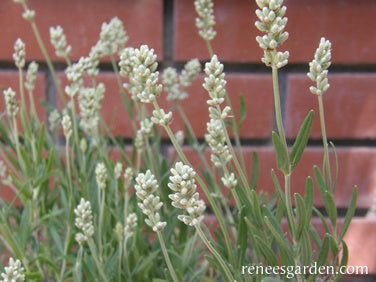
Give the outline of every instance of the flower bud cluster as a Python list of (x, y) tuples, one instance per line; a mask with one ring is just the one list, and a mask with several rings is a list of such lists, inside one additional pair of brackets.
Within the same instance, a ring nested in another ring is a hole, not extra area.
[(64, 58), (68, 58), (72, 48), (71, 47), (70, 45), (67, 45), (66, 37), (64, 33), (63, 28), (60, 26), (55, 27), (50, 27), (49, 31), (50, 33), (50, 39), (51, 43), (54, 47), (56, 56)]
[(198, 59), (193, 59), (186, 63), (183, 70), (179, 77), (176, 70), (170, 67), (165, 69), (162, 76), (163, 78), (163, 83), (165, 87), (165, 91), (168, 93), (167, 100), (172, 101), (179, 101), (187, 98), (188, 94), (183, 89), (190, 86), (192, 81), (194, 80), (197, 75), (201, 70), (201, 66)]
[(104, 55), (112, 56), (116, 54), (120, 49), (124, 47), (128, 40), (128, 35), (127, 37), (126, 32), (124, 29), (122, 21), (115, 16), (109, 23), (103, 23), (101, 29), (100, 36), (100, 40), (102, 44), (102, 51)]
[(129, 77), (129, 83), (127, 87), (128, 91), (131, 93), (132, 99), (144, 103), (151, 103), (158, 97), (162, 90), (162, 85), (158, 83), (159, 72), (156, 70), (158, 65), (156, 61), (156, 55), (154, 55), (154, 49), (149, 49), (148, 45), (142, 45), (139, 49), (127, 48), (121, 53), (119, 66), (121, 75)]
[(224, 67), (218, 60), (217, 56), (213, 55), (210, 62), (206, 63), (204, 70), (207, 76), (203, 85), (203, 86), (208, 92), (211, 99), (206, 102), (211, 106), (218, 106), (224, 102), (224, 97), (226, 94), (225, 86), (227, 82), (224, 78), (226, 74), (222, 72)]
[(35, 12), (36, 11), (32, 10), (27, 9), (22, 15), (22, 17), (26, 20), (30, 21), (30, 22), (34, 20), (35, 16)]
[(34, 90), (35, 86), (36, 79), (39, 65), (35, 62), (34, 61), (29, 64), (26, 77), (25, 87), (28, 91), (32, 92)]
[(94, 227), (92, 221), (92, 212), (91, 205), (89, 201), (85, 201), (82, 197), (80, 203), (74, 210), (75, 216), (76, 214), (75, 223), (76, 227), (80, 229), (83, 233), (77, 233), (75, 238), (79, 243), (81, 245), (91, 237), (93, 236), (94, 232)]
[(196, 191), (197, 185), (196, 187), (195, 180), (196, 172), (189, 166), (185, 165), (181, 162), (176, 162), (175, 167), (170, 170), (172, 175), (169, 177), (170, 183), (168, 183), (168, 187), (175, 193), (169, 195), (169, 197), (172, 201), (172, 204), (175, 208), (184, 209), (188, 212), (189, 215), (179, 215), (178, 219), (185, 223), (187, 225), (193, 226), (199, 224), (203, 220), (204, 216), (203, 214), (206, 208), (204, 201), (199, 199), (199, 195)]
[(6, 107), (7, 112), (10, 117), (14, 117), (18, 114), (19, 108), (16, 103), (15, 98), (16, 93), (9, 87), (9, 88), (3, 91)]
[(100, 61), (101, 57), (102, 59), (103, 53), (102, 42), (98, 40), (97, 44), (92, 47), (88, 57), (87, 74), (92, 77), (96, 77), (99, 73), (99, 69), (98, 68)]
[(60, 119), (61, 117), (59, 111), (56, 109), (55, 109), (49, 114), (48, 118), (49, 126), (50, 131), (53, 132), (57, 130), (58, 126), (60, 123)]
[(151, 121), (162, 126), (165, 126), (169, 124), (172, 120), (172, 112), (165, 113), (164, 109), (155, 109), (157, 110), (153, 110), (153, 117), (151, 117)]
[(133, 236), (135, 228), (137, 227), (137, 215), (134, 213), (132, 213), (128, 215), (125, 221), (125, 226), (123, 230), (123, 231), (125, 238), (129, 238)]
[(288, 39), (288, 32), (283, 31), (287, 23), (287, 18), (285, 17), (286, 7), (282, 6), (283, 0), (255, 0), (259, 8), (256, 10), (256, 14), (259, 20), (255, 22), (256, 27), (262, 32), (267, 34), (263, 36), (257, 36), (256, 40), (264, 51), (264, 56), (261, 60), (268, 66), (272, 66), (278, 68), (280, 68), (287, 64), (289, 53), (287, 52), (276, 52), (276, 48)]
[(219, 106), (224, 102), (226, 93), (225, 86), (227, 82), (224, 78), (226, 73), (223, 73), (223, 64), (220, 63), (216, 55), (214, 55), (211, 60), (211, 61), (205, 64), (205, 72), (207, 75), (203, 86), (208, 92), (211, 99), (206, 102), (210, 105), (209, 110), (210, 121), (207, 124), (207, 134), (205, 134), (205, 139), (212, 151), (211, 160), (216, 167), (224, 167), (232, 159), (227, 145), (225, 145), (226, 139), (226, 134), (223, 127), (223, 121), (231, 112), (231, 108), (227, 105), (222, 111)]
[(106, 188), (106, 183), (108, 176), (107, 170), (104, 164), (105, 163), (98, 163), (95, 170), (96, 178), (96, 180), (98, 187), (99, 188), (103, 190)]
[(195, 0), (194, 4), (196, 11), (200, 18), (196, 18), (196, 26), (199, 30), (199, 34), (203, 39), (208, 41), (213, 40), (216, 35), (216, 31), (212, 28), (215, 24), (215, 19), (213, 13), (213, 8), (214, 4), (213, 4), (212, 0)]
[(127, 167), (124, 172), (124, 176), (123, 174), (124, 179), (123, 186), (124, 184), (124, 189), (127, 191), (131, 185), (133, 177), (133, 169), (131, 167)]
[(310, 87), (310, 91), (314, 94), (318, 95), (322, 95), (330, 86), (327, 79), (328, 69), (331, 64), (330, 59), (331, 61), (331, 45), (330, 41), (325, 39), (326, 38), (321, 38), (319, 46), (316, 51), (315, 56), (313, 61), (309, 63), (310, 71), (306, 74), (312, 81), (316, 82), (316, 87), (312, 86)]
[(223, 130), (222, 121), (218, 119), (211, 119), (207, 124), (207, 134), (205, 134), (205, 139), (212, 151), (211, 158), (212, 163), (217, 167), (224, 167), (227, 163), (231, 161), (232, 158), (227, 145), (225, 144), (226, 140), (225, 134)]
[(83, 129), (88, 135), (94, 135), (97, 130), (99, 121), (101, 107), (104, 96), (105, 91), (105, 87), (103, 83), (99, 83), (96, 88), (82, 88), (79, 94), (78, 103), (79, 101), (80, 115), (81, 119), (80, 121), (80, 125)]
[(158, 232), (164, 229), (167, 223), (160, 220), (160, 216), (158, 210), (164, 205), (160, 200), (159, 196), (154, 196), (153, 192), (158, 189), (158, 185), (157, 181), (151, 171), (147, 169), (146, 173), (139, 173), (136, 179), (136, 183), (135, 188), (137, 197), (143, 202), (137, 204), (144, 214), (149, 217), (145, 219), (145, 223), (152, 228), (154, 232)]
[(67, 140), (69, 140), (72, 135), (72, 124), (70, 116), (68, 114), (64, 114), (62, 120), (62, 125), (64, 134)]
[(19, 38), (15, 41), (14, 50), (13, 58), (15, 62), (15, 64), (19, 69), (23, 69), (25, 65), (25, 45), (23, 41)]
[(5, 273), (1, 273), (2, 280), (0, 281), (9, 282), (18, 282), (25, 281), (24, 269), (21, 265), (21, 263), (18, 259), (14, 260), (15, 259), (11, 257), (9, 260), (8, 265), (7, 267), (4, 267)]
[(118, 180), (121, 176), (123, 168), (123, 166), (121, 162), (117, 162), (115, 165), (114, 170), (114, 176), (115, 180)]

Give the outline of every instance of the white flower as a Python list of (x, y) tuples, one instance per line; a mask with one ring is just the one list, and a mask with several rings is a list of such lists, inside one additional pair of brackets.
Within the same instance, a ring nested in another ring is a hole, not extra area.
[(96, 181), (99, 188), (103, 190), (106, 188), (106, 181), (108, 177), (107, 170), (104, 164), (105, 163), (98, 163), (95, 170), (96, 177)]
[(91, 205), (89, 201), (85, 201), (82, 197), (80, 203), (74, 210), (74, 212), (76, 216), (75, 223), (76, 227), (83, 231), (84, 235), (88, 237), (91, 237), (94, 233), (94, 227), (92, 221), (92, 212)]
[(17, 67), (20, 69), (23, 69), (25, 65), (25, 45), (23, 41), (19, 38), (15, 41), (14, 50), (13, 58)]
[(21, 266), (21, 262), (17, 259), (15, 260), (11, 257), (9, 260), (8, 266), (4, 268), (5, 272), (6, 273), (1, 273), (1, 277), (2, 277), (4, 282), (16, 282), (25, 281), (25, 275), (23, 274), (24, 270), (25, 269)]
[(331, 61), (331, 44), (329, 40), (327, 40), (323, 37), (321, 38), (319, 46), (316, 51), (315, 56), (313, 61), (309, 63), (310, 71), (307, 75), (311, 80), (316, 82), (316, 87), (312, 86), (310, 87), (310, 91), (314, 94), (318, 95), (322, 95), (330, 86), (327, 79), (328, 69), (331, 64), (330, 59)]

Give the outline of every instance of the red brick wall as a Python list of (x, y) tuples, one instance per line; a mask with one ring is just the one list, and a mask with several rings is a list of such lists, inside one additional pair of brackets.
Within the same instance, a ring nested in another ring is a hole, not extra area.
[[(324, 97), (328, 138), (337, 144), (340, 175), (335, 197), (338, 206), (345, 210), (350, 200), (352, 186), (359, 185), (358, 212), (346, 238), (350, 249), (350, 265), (368, 265), (371, 272), (376, 274), (376, 257), (374, 250), (376, 243), (376, 218), (365, 218), (364, 214), (371, 205), (376, 183), (376, 21), (376, 1), (370, 0), (357, 1), (351, 0), (286, 0), (289, 38), (281, 48), (290, 52), (289, 65), (280, 71), (282, 106), (287, 138), (293, 140), (302, 121), (309, 109), (317, 109), (317, 99), (307, 90), (311, 83), (305, 74), (316, 50), (320, 37), (324, 36), (332, 42), (332, 55), (333, 61), (328, 78), (331, 86)], [(76, 60), (83, 55), (87, 55), (91, 47), (98, 40), (101, 23), (117, 16), (122, 20), (130, 38), (128, 45), (137, 47), (141, 44), (146, 44), (155, 49), (162, 68), (170, 65), (180, 67), (184, 61), (197, 57), (204, 63), (209, 58), (205, 43), (198, 35), (194, 24), (195, 16), (193, 1), (183, 0), (28, 0), (28, 6), (36, 11), (36, 22), (54, 62), (62, 62), (55, 55), (49, 42), (48, 31), (50, 26), (62, 25), (68, 41), (73, 46), (72, 59)], [(217, 36), (213, 41), (213, 49), (225, 66), (228, 88), (236, 113), (238, 109), (238, 94), (243, 94), (246, 100), (248, 116), (240, 134), (244, 144), (247, 162), (251, 162), (251, 151), (256, 150), (259, 154), (262, 172), (258, 189), (273, 191), (269, 168), (276, 167), (270, 138), (274, 123), (271, 77), (269, 70), (261, 63), (262, 50), (258, 46), (254, 37), (260, 33), (254, 28), (256, 4), (249, 0), (214, 0)], [(12, 62), (13, 44), (19, 36), (26, 44), (27, 61), (36, 60), (42, 64), (37, 88), (38, 98), (46, 99), (55, 105), (57, 95), (47, 87), (50, 79), (43, 64), (43, 57), (35, 41), (30, 25), (21, 17), (22, 9), (10, 0), (0, 0), (0, 85), (7, 86), (15, 84), (16, 70)], [(302, 191), (306, 176), (313, 174), (312, 164), (321, 165), (323, 152), (320, 146), (320, 128), (316, 114), (308, 149), (292, 178), (296, 191)], [(102, 114), (107, 122), (111, 121), (114, 109), (119, 112), (114, 126), (114, 133), (129, 137), (132, 132), (122, 114), (123, 110), (114, 77), (109, 71), (99, 78), (108, 86)], [(191, 97), (183, 106), (189, 114), (195, 131), (203, 138), (208, 115), (205, 102), (207, 95), (201, 86), (203, 75), (189, 88)], [(177, 117), (172, 128), (181, 128), (182, 123)], [(110, 70), (104, 60), (103, 69)], [(322, 205), (318, 197), (314, 203)], [(0, 106), (3, 110), (1, 98)]]

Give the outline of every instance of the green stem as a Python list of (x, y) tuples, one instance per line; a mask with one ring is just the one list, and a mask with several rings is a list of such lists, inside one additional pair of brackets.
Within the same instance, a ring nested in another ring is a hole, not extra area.
[(213, 55), (213, 48), (212, 48), (210, 40), (205, 40), (206, 42), (207, 47), (209, 54), (210, 58), (213, 57), (214, 53)]
[(216, 250), (211, 244), (208, 240), (204, 233), (199, 225), (195, 225), (195, 227), (198, 233), (202, 240), (209, 250), (214, 256), (218, 261), (226, 275), (228, 281), (235, 281), (234, 277), (232, 275), (230, 270), (227, 265), (224, 261), (220, 255)]
[(174, 282), (178, 282), (179, 281), (172, 265), (168, 254), (167, 251), (164, 240), (162, 236), (160, 231), (157, 231), (157, 233), (160, 243), (163, 254), (167, 265), (172, 278)]
[(237, 129), (236, 121), (232, 110), (233, 108), (227, 92), (226, 90), (225, 99), (226, 103), (231, 109), (231, 116), (230, 121), (231, 119), (231, 124), (232, 132), (234, 136), (235, 143), (238, 153), (241, 165), (243, 170), (246, 171), (244, 157), (242, 153), (242, 148), (239, 136)]
[[(103, 225), (102, 227), (103, 221), (103, 215), (105, 200), (105, 194), (103, 189), (102, 192), (103, 192), (99, 203), (100, 203), (100, 211), (98, 227), (98, 246), (99, 258), (102, 263), (102, 233)], [(99, 194), (101, 194), (101, 188), (98, 187), (99, 191)]]
[(275, 117), (277, 125), (279, 137), (280, 137), (281, 141), (283, 141), (286, 148), (287, 148), (287, 144), (284, 129), (282, 120), (281, 107), (279, 90), (278, 75), (278, 70), (276, 67), (272, 67), (273, 86), (274, 94), (275, 113)]
[(288, 220), (290, 224), (291, 228), (291, 235), (295, 246), (296, 240), (295, 232), (296, 230), (294, 218), (292, 207), (291, 198), (291, 175), (289, 174), (287, 175), (285, 175), (285, 197), (287, 213)]
[(109, 281), (106, 276), (102, 265), (98, 258), (92, 238), (89, 238), (88, 243), (89, 247), (93, 257), (98, 270), (103, 280), (101, 280), (106, 282)]
[(331, 173), (330, 171), (329, 154), (328, 145), (326, 132), (325, 123), (324, 111), (323, 100), (322, 95), (318, 95), (319, 111), (320, 119), (320, 123), (322, 135), (322, 139), (324, 148), (324, 150), (323, 171), (325, 172), (325, 180), (327, 188), (332, 187)]
[(81, 265), (82, 261), (83, 247), (80, 245), (75, 266), (75, 281), (81, 281), (81, 279), (79, 269)]

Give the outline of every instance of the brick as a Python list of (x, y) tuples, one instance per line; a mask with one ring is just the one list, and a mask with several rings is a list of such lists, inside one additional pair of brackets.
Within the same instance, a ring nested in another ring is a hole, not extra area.
[[(281, 50), (288, 50), (290, 54), (289, 63), (308, 62), (312, 60), (320, 39), (323, 35), (333, 43), (333, 63), (368, 63), (376, 60), (376, 55), (373, 51), (376, 46), (376, 39), (370, 35), (376, 27), (376, 23), (369, 21), (376, 12), (376, 2), (364, 2), (360, 3), (349, 0), (339, 0), (329, 1), (321, 0), (310, 2), (295, 0), (288, 0), (283, 2), (287, 9), (288, 23), (286, 29), (290, 35), (288, 40), (281, 46)], [(257, 19), (255, 14), (256, 6), (255, 1), (242, 0), (236, 1), (216, 0), (214, 4), (214, 11), (216, 22), (215, 28), (217, 35), (212, 42), (214, 53), (218, 54), (221, 60), (231, 62), (245, 62), (260, 63), (263, 53), (256, 42), (255, 37), (261, 34), (253, 24)], [(184, 61), (196, 56), (202, 60), (207, 60), (209, 56), (204, 40), (199, 36), (195, 24), (196, 13), (192, 1), (175, 0), (174, 58), (179, 61)]]
[[(339, 173), (334, 197), (336, 202), (337, 208), (346, 208), (350, 202), (354, 185), (358, 185), (358, 196), (357, 207), (361, 209), (366, 209), (371, 207), (375, 183), (376, 179), (373, 172), (376, 168), (376, 150), (371, 148), (354, 147), (356, 148), (337, 148), (339, 167)], [(282, 189), (284, 184), (283, 175), (276, 169), (274, 149), (268, 146), (260, 147), (247, 147), (243, 148), (243, 153), (248, 170), (247, 174), (250, 175), (252, 167), (252, 153), (254, 150), (258, 153), (259, 159), (260, 171), (259, 180), (256, 189), (257, 192), (266, 192), (269, 196), (274, 193), (275, 189), (270, 172), (273, 167), (279, 179)], [(292, 175), (291, 182), (291, 195), (298, 193), (304, 197), (305, 185), (307, 176), (311, 176), (314, 181), (314, 191), (315, 195), (314, 204), (318, 207), (323, 207), (322, 200), (314, 178), (313, 166), (316, 165), (321, 169), (323, 154), (323, 150), (320, 148), (309, 147), (304, 153), (301, 161)], [(197, 172), (202, 165), (200, 159), (190, 148), (186, 147), (185, 150), (186, 155)], [(331, 154), (332, 165), (334, 165), (333, 155)], [(209, 159), (209, 151), (204, 155)], [(172, 148), (169, 155), (172, 155), (173, 150)], [(226, 188), (225, 193), (226, 196), (228, 192)]]
[[(40, 101), (46, 101), (45, 86), (45, 76), (43, 73), (39, 73), (37, 76), (35, 88), (33, 93), (34, 101), (38, 117), (41, 121), (45, 121), (45, 112), (43, 107)], [(20, 105), (21, 95), (19, 89), (19, 82), (18, 71), (8, 71), (0, 70), (0, 88), (8, 89), (10, 86), (16, 93), (16, 100), (19, 106)], [(29, 113), (30, 102), (29, 101), (29, 94), (25, 88), (25, 99), (27, 111)], [(3, 94), (1, 90), (0, 109), (1, 113), (5, 111), (5, 107), (4, 103)], [(19, 114), (18, 117), (18, 126), (20, 131), (22, 131)], [(26, 78), (24, 75), (24, 82)]]
[[(271, 76), (262, 74), (229, 73), (225, 78), (227, 82), (226, 88), (230, 98), (235, 114), (237, 120), (239, 116), (239, 95), (242, 94), (245, 100), (247, 111), (247, 117), (243, 122), (241, 130), (238, 134), (243, 138), (267, 138), (270, 134), (272, 130), (273, 118), (273, 94)], [(208, 104), (205, 102), (210, 98), (207, 92), (202, 86), (204, 79), (203, 75), (196, 79), (188, 91), (190, 95), (188, 99), (181, 102), (182, 107), (191, 123), (197, 137), (203, 138), (206, 131), (206, 124), (209, 120)], [(177, 112), (174, 115), (174, 121), (171, 126), (175, 130), (184, 129), (184, 124)]]
[[(52, 46), (49, 39), (49, 27), (60, 25), (64, 28), (68, 43), (72, 46), (72, 60), (76, 60), (80, 57), (88, 54), (91, 48), (98, 40), (102, 22), (108, 22), (115, 16), (122, 20), (129, 37), (129, 46), (137, 47), (142, 44), (146, 44), (155, 49), (158, 56), (161, 60), (162, 54), (162, 21), (163, 1), (159, 0), (146, 0), (136, 1), (128, 0), (124, 1), (114, 0), (105, 1), (97, 0), (85, 0), (81, 1), (69, 0), (58, 0), (52, 1), (34, 0), (28, 2), (29, 8), (36, 11), (36, 23), (49, 53), (54, 60), (62, 61), (56, 57)], [(0, 28), (2, 31), (2, 39), (0, 43), (0, 60), (12, 60), (13, 46), (15, 41), (19, 36), (26, 44), (26, 52), (28, 60), (44, 60), (41, 52), (34, 37), (30, 24), (21, 17), (23, 11), (20, 5), (16, 4), (11, 1), (1, 1), (0, 6)]]
[[(372, 139), (376, 138), (376, 124), (373, 122), (376, 109), (376, 98), (373, 91), (376, 87), (376, 74), (335, 73), (328, 76), (330, 87), (323, 97), (326, 125), (326, 131), (329, 139)], [(314, 108), (315, 116), (313, 126), (311, 132), (311, 138), (317, 139), (321, 139), (320, 120), (318, 106), (318, 100), (316, 96), (310, 93), (309, 88), (313, 84), (308, 77), (302, 74), (290, 74), (287, 79), (286, 131), (286, 135), (290, 138), (294, 138), (298, 133), (300, 126), (309, 110)]]

